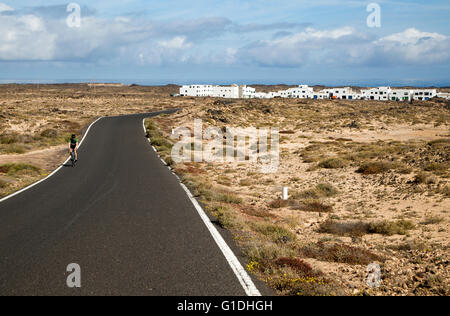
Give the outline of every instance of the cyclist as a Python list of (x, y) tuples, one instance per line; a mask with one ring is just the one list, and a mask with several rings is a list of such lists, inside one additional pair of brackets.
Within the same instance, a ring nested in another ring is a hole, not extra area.
[(69, 150), (71, 155), (73, 151), (75, 154), (75, 163), (78, 159), (77, 151), (78, 145), (78, 139), (77, 139), (75, 134), (72, 134), (71, 138), (69, 142)]

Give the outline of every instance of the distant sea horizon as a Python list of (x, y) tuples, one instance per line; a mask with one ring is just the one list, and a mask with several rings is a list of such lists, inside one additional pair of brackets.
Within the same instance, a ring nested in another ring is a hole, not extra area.
[(450, 87), (450, 81), (438, 81), (434, 82), (428, 81), (411, 80), (399, 81), (386, 81), (379, 79), (355, 81), (350, 80), (334, 81), (330, 80), (318, 81), (312, 81), (304, 80), (294, 81), (290, 80), (286, 81), (279, 81), (251, 79), (245, 80), (241, 79), (233, 81), (228, 80), (206, 79), (179, 80), (163, 79), (78, 79), (0, 79), (0, 85), (11, 84), (81, 84), (97, 83), (133, 85), (148, 86), (182, 85), (199, 84), (205, 84), (228, 85), (232, 84), (247, 85), (293, 85), (306, 84), (312, 86), (353, 86), (360, 87), (381, 86), (402, 87), (400, 86), (423, 87), (429, 87), (446, 88)]

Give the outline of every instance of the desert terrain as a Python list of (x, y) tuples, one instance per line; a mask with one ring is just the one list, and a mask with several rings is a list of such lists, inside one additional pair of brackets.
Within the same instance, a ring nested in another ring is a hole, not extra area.
[[(426, 103), (407, 103), (360, 101), (328, 101), (283, 99), (261, 100), (224, 100), (202, 99), (185, 99), (190, 104), (174, 115), (157, 118), (147, 122), (149, 135), (160, 154), (191, 189), (208, 211), (217, 217), (217, 224), (232, 231), (236, 241), (249, 259), (247, 269), (266, 282), (281, 295), (448, 295), (449, 285), (449, 156), (450, 152), (449, 103), (438, 100)], [(263, 174), (257, 164), (248, 161), (231, 163), (174, 163), (170, 154), (173, 142), (171, 138), (172, 128), (186, 127), (193, 131), (194, 119), (202, 119), (205, 129), (209, 126), (224, 127), (278, 127), (280, 131), (280, 165), (276, 173)], [(368, 265), (375, 262), (380, 268), (381, 285), (368, 286)], [(289, 187), (289, 200), (281, 200), (282, 187)]]
[[(450, 185), (449, 181), (450, 131), (449, 126), (450, 102), (442, 100), (408, 103), (365, 101), (343, 101), (282, 99), (262, 100), (226, 100), (206, 98), (174, 98), (169, 95), (178, 91), (176, 86), (155, 87), (95, 85), (0, 85), (0, 198), (45, 176), (62, 163), (67, 156), (67, 139), (73, 132), (80, 136), (88, 125), (98, 117), (147, 112), (170, 108), (180, 108), (174, 115), (162, 115), (146, 122), (149, 137), (159, 153), (188, 186), (207, 211), (217, 219), (215, 223), (231, 231), (236, 242), (248, 258), (247, 270), (266, 282), (280, 295), (449, 295), (449, 235)], [(171, 159), (172, 130), (179, 127), (193, 128), (194, 119), (202, 119), (204, 127), (277, 127), (280, 131), (280, 164), (276, 173), (263, 174), (257, 164), (248, 161), (231, 163), (176, 163)], [(367, 285), (368, 267), (371, 263), (379, 264), (381, 281), (376, 287)], [(281, 200), (282, 187), (289, 187), (289, 200)], [(272, 87), (256, 87), (260, 92)]]

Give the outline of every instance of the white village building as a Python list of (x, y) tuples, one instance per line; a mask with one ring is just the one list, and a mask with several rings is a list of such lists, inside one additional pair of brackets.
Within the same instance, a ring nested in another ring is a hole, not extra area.
[(331, 88), (325, 89), (320, 92), (327, 94), (328, 94), (329, 98), (332, 99), (353, 99), (353, 93), (352, 88), (348, 87), (343, 87), (345, 88)]
[(361, 92), (362, 98), (366, 100), (370, 100), (385, 101), (389, 100), (389, 95), (391, 91), (391, 87), (377, 87), (379, 88), (362, 89)]
[(436, 95), (440, 98), (443, 98), (447, 100), (450, 100), (450, 93), (438, 93), (438, 95)]
[(431, 99), (432, 98), (437, 96), (437, 90), (435, 89), (416, 89), (412, 91), (413, 93), (413, 98), (414, 100), (427, 101)]
[(394, 101), (411, 101), (413, 94), (414, 93), (410, 90), (406, 89), (391, 89), (391, 91), (389, 95), (389, 100)]
[(253, 87), (234, 85), (229, 86), (207, 85), (185, 85), (180, 88), (180, 96), (203, 97), (208, 97), (231, 98), (254, 98), (256, 91)]
[(275, 92), (256, 92), (255, 88), (244, 85), (234, 85), (229, 86), (207, 85), (185, 85), (180, 88), (180, 96), (203, 97), (230, 98), (258, 98), (262, 99), (281, 98), (317, 99), (321, 100), (328, 99), (357, 100), (394, 101), (409, 101), (414, 100), (427, 101), (434, 97), (441, 97), (446, 99), (450, 99), (450, 93), (438, 93), (436, 89), (393, 89), (390, 87), (382, 87), (363, 89), (358, 93), (354, 92), (351, 87), (329, 88), (324, 89), (316, 93), (313, 88), (306, 85), (300, 85), (297, 87)]

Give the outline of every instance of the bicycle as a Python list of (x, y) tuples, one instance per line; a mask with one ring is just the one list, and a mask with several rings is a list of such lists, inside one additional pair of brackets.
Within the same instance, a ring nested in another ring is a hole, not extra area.
[(71, 166), (74, 167), (75, 167), (76, 163), (75, 157), (75, 153), (74, 149), (71, 153)]

